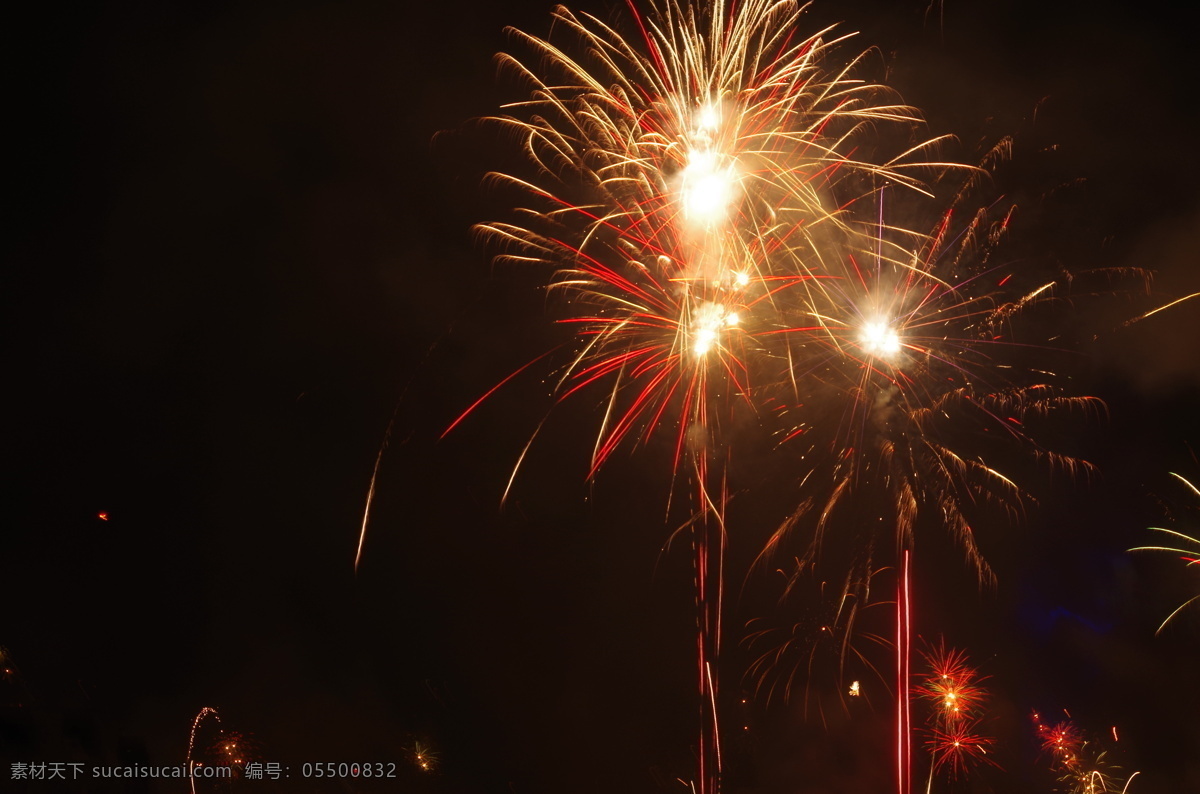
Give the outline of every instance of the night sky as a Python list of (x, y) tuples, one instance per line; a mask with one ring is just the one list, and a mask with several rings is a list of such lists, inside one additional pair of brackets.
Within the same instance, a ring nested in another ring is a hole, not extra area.
[[(553, 404), (539, 364), (505, 386), (443, 440), (439, 436), (478, 396), (566, 338), (542, 271), (495, 266), (470, 227), (508, 213), (505, 195), (483, 186), (483, 174), (518, 163), (514, 143), (471, 121), (521, 97), (521, 86), (496, 74), (493, 53), (513, 47), (504, 26), (546, 34), (551, 4), (463, 2), (406, 7), (395, 2), (101, 3), (50, 7), (11, 29), (10, 192), (3, 289), (7, 377), (3, 529), (0, 533), (0, 643), (11, 671), (0, 680), (0, 790), (186, 792), (186, 783), (12, 783), (10, 763), (182, 764), (199, 709), (217, 707), (223, 729), (250, 737), (256, 760), (291, 765), (289, 781), (236, 781), (228, 791), (681, 792), (694, 771), (696, 704), (691, 558), (686, 542), (669, 546), (670, 456), (656, 446), (617, 455), (593, 482), (585, 477), (601, 409), (590, 399), (557, 406), (503, 508), (500, 498), (517, 457)], [(1054, 774), (1034, 735), (1029, 711), (1073, 722), (1134, 781), (1129, 794), (1200, 791), (1200, 607), (1153, 636), (1162, 619), (1197, 590), (1195, 573), (1168, 555), (1129, 555), (1128, 547), (1157, 542), (1150, 525), (1200, 534), (1200, 502), (1168, 472), (1200, 482), (1200, 301), (1121, 328), (1123, 320), (1200, 289), (1200, 173), (1192, 31), (1180, 14), (1147, 4), (818, 2), (805, 24), (861, 31), (845, 54), (877, 46), (864, 69), (925, 112), (929, 134), (958, 136), (950, 155), (973, 160), (987, 142), (1013, 134), (1015, 155), (996, 174), (997, 189), (1021, 208), (1008, 256), (1071, 270), (1108, 267), (1155, 270), (1152, 295), (1131, 291), (1099, 301), (1074, 361), (1077, 392), (1103, 398), (1108, 417), (1059, 431), (1055, 443), (1096, 463), (1097, 476), (1053, 479), (1017, 460), (1014, 468), (1039, 496), (1021, 523), (1000, 526), (985, 542), (999, 585), (982, 590), (952, 544), (919, 546), (914, 634), (966, 649), (991, 686), (998, 762), (963, 781), (935, 780), (933, 792), (1050, 792)], [(729, 792), (888, 792), (892, 706), (875, 679), (876, 700), (823, 725), (796, 702), (740, 705), (750, 651), (740, 642), (743, 624), (772, 610), (770, 587), (752, 585), (728, 603), (723, 707)], [(795, 495), (781, 492), (731, 502), (731, 593)], [(396, 762), (389, 784), (301, 780), (303, 762)], [(382, 443), (364, 561), (354, 573), (360, 522)], [(743, 486), (769, 463), (770, 445), (750, 442)], [(591, 0), (576, 7), (626, 25), (622, 4)], [(413, 764), (417, 742), (439, 756), (431, 774)], [(212, 720), (203, 724), (200, 754), (220, 736)]]

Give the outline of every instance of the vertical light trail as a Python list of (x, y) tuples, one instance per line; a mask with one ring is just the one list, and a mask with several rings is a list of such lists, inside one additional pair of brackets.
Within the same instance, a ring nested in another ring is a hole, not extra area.
[[(706, 678), (705, 671), (707, 664), (707, 620), (706, 589), (707, 567), (705, 539), (701, 534), (706, 528), (703, 521), (696, 526), (694, 533), (694, 557), (696, 574), (698, 631), (697, 636), (697, 654), (699, 681), (699, 694), (703, 703), (711, 682)], [(706, 738), (704, 706), (701, 706), (700, 725), (700, 733), (698, 747), (698, 763), (700, 794), (708, 794), (707, 744)]]
[(905, 730), (905, 764), (906, 768), (905, 779), (905, 788), (906, 794), (911, 788), (911, 700), (909, 690), (910, 674), (909, 663), (911, 651), (911, 607), (910, 576), (910, 551), (906, 549), (904, 558), (905, 568), (904, 575), (905, 597), (905, 646), (904, 650), (905, 668), (905, 687), (903, 692), (904, 700)]
[(910, 598), (910, 549), (903, 549), (897, 599), (897, 794), (910, 794), (911, 737), (911, 720), (909, 696), (909, 666), (911, 621)]
[(720, 741), (715, 690), (712, 677), (711, 664), (707, 666), (707, 672), (709, 691), (711, 702), (713, 726), (713, 742), (716, 758), (716, 773), (715, 778), (718, 782), (718, 788), (722, 767), (722, 762), (720, 748)]
[(698, 682), (701, 701), (698, 753), (699, 794), (717, 794), (720, 789), (720, 778), (722, 769), (717, 702), (717, 680), (712, 663), (718, 658), (720, 643), (720, 618), (723, 565), (723, 538), (718, 538), (715, 550), (717, 557), (715, 569), (715, 580), (709, 554), (714, 550), (709, 516), (705, 515), (695, 523), (693, 548), (696, 580)]
[[(385, 441), (380, 448), (375, 462), (369, 488), (360, 529), (360, 534), (354, 561), (354, 573), (357, 575), (362, 556), (372, 503), (374, 498), (377, 478), (386, 444), (386, 434)], [(392, 427), (389, 423), (389, 432)]]
[(716, 502), (706, 485), (707, 467), (698, 463), (696, 470), (700, 492), (699, 497), (704, 510), (694, 526), (694, 546), (693, 550), (696, 579), (698, 635), (697, 639), (699, 686), (701, 701), (698, 759), (701, 794), (718, 794), (723, 768), (720, 741), (718, 706), (719, 667), (714, 671), (714, 664), (719, 662), (722, 634), (725, 532), (723, 508), (726, 498), (724, 482)]

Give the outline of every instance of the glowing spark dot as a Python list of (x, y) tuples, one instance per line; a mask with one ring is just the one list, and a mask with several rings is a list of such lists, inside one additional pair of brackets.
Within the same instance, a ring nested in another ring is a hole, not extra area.
[(736, 286), (740, 287), (744, 287), (749, 284), (750, 278), (749, 274), (744, 272), (739, 272), (735, 274), (734, 278)]
[(859, 338), (864, 349), (869, 353), (879, 356), (891, 356), (899, 352), (901, 348), (900, 338), (896, 331), (885, 321), (874, 321), (864, 325)]
[(412, 749), (412, 757), (417, 767), (426, 772), (432, 772), (436, 767), (438, 760), (437, 754), (418, 741)]
[(851, 683), (849, 690), (849, 695), (854, 697), (860, 696), (861, 692), (860, 687), (860, 682), (856, 680)]
[(108, 512), (101, 512), (96, 515), (100, 520), (107, 521), (109, 516)]

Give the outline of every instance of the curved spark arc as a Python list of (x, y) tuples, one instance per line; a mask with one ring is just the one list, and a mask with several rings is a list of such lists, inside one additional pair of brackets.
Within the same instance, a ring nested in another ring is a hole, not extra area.
[[(1150, 527), (1149, 530), (1163, 533), (1169, 537), (1168, 541), (1176, 545), (1143, 546), (1131, 548), (1130, 551), (1154, 551), (1165, 552), (1177, 555), (1188, 569), (1200, 568), (1200, 537), (1191, 536), (1179, 531), (1162, 527)], [(1200, 600), (1200, 592), (1186, 600), (1172, 611), (1162, 622), (1156, 630), (1155, 635), (1161, 634), (1168, 624), (1186, 608)], [(1170, 472), (1171, 476), (1177, 479), (1195, 496), (1200, 497), (1200, 489), (1193, 482), (1174, 472)]]
[(195, 778), (192, 774), (194, 766), (193, 757), (196, 734), (200, 725), (206, 716), (211, 715), (220, 723), (220, 717), (216, 708), (208, 707), (202, 707), (194, 718), (189, 736), (188, 749), (186, 759), (186, 764), (189, 776), (189, 783), (191, 788), (192, 794), (195, 794)]

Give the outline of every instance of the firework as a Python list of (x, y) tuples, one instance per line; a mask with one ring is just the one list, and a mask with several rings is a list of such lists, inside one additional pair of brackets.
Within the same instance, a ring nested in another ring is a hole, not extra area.
[(1145, 320), (1162, 312), (1171, 309), (1188, 301), (1200, 298), (1200, 293), (1193, 293), (1186, 296), (1172, 300), (1165, 304), (1148, 311), (1123, 323), (1121, 327), (1126, 327)]
[(932, 759), (930, 776), (937, 770), (948, 769), (951, 776), (956, 778), (966, 773), (970, 766), (980, 763), (995, 764), (988, 755), (988, 749), (994, 744), (992, 738), (976, 734), (976, 721), (964, 720), (946, 728), (932, 728), (926, 746)]
[[(1187, 568), (1194, 570), (1200, 566), (1200, 539), (1187, 535), (1175, 530), (1159, 527), (1151, 527), (1150, 529), (1167, 535), (1174, 546), (1149, 546), (1135, 547), (1129, 551), (1158, 551), (1176, 554)], [(1200, 599), (1200, 593), (1188, 599), (1168, 615), (1157, 629), (1156, 635), (1162, 632), (1169, 622), (1182, 612), (1186, 608)], [(1200, 497), (1200, 488), (1180, 475), (1173, 473), (1170, 474), (1184, 484), (1195, 496)]]
[(411, 750), (411, 757), (414, 764), (418, 769), (424, 772), (433, 772), (437, 768), (439, 757), (437, 753), (432, 750), (428, 744), (420, 741), (415, 741)]
[(929, 668), (920, 691), (922, 695), (933, 706), (932, 719), (938, 726), (949, 727), (978, 718), (980, 709), (987, 698), (986, 690), (979, 684), (983, 679), (975, 668), (971, 666), (965, 653), (955, 649), (948, 649), (942, 644), (924, 653), (924, 657)]
[(928, 670), (918, 692), (929, 705), (926, 746), (931, 758), (930, 781), (937, 770), (948, 770), (951, 777), (958, 777), (978, 763), (996, 764), (987, 754), (994, 740), (978, 732), (983, 716), (982, 708), (987, 698), (986, 689), (980, 685), (985, 679), (970, 663), (965, 653), (940, 643), (923, 654)]
[[(995, 262), (1016, 210), (994, 202), (956, 223), (971, 191), (967, 185), (924, 235), (887, 222), (887, 194), (879, 194), (875, 218), (844, 216), (845, 224), (863, 226), (857, 233), (829, 226), (819, 239), (800, 240), (786, 252), (799, 262), (820, 261), (821, 271), (802, 270), (813, 277), (796, 280), (773, 296), (781, 326), (758, 334), (763, 348), (784, 370), (775, 387), (764, 389), (765, 413), (778, 421), (781, 444), (799, 453), (800, 507), (769, 537), (761, 556), (765, 561), (795, 535), (802, 535), (801, 566), (829, 566), (831, 560), (849, 560), (850, 582), (878, 566), (882, 541), (886, 561), (896, 560), (896, 702), (898, 792), (911, 790), (911, 737), (909, 655), (912, 613), (909, 585), (918, 524), (938, 525), (949, 531), (982, 584), (995, 581), (976, 534), (977, 523), (1000, 514), (1015, 520), (1035, 498), (1004, 468), (1019, 456), (1071, 477), (1092, 470), (1091, 464), (1046, 446), (1039, 437), (1065, 414), (1091, 419), (1104, 410), (1099, 399), (1070, 394), (1058, 370), (1065, 357), (1053, 338), (1064, 326), (1061, 310), (1095, 278), (1107, 289), (1115, 275), (1108, 271), (1062, 275), (1050, 281)], [(969, 761), (985, 760), (987, 739), (976, 734), (973, 721), (936, 724), (930, 748), (938, 765), (958, 775)], [(960, 682), (939, 695), (949, 702), (976, 694)], [(993, 154), (1003, 156), (1008, 144), (1002, 143)]]
[(574, 41), (562, 45), (517, 32), (513, 35), (536, 54), (542, 67), (535, 72), (510, 55), (500, 58), (530, 86), (531, 98), (508, 107), (520, 115), (495, 120), (520, 138), (539, 175), (532, 179), (494, 174), (496, 180), (516, 186), (527, 201), (518, 223), (496, 222), (480, 228), (503, 251), (498, 260), (546, 266), (555, 273), (550, 289), (567, 294), (579, 343), (574, 360), (559, 374), (557, 391), (561, 398), (578, 392), (607, 393), (603, 423), (593, 451), (593, 472), (624, 440), (648, 438), (657, 427), (674, 427), (675, 464), (707, 444), (719, 429), (721, 412), (714, 396), (746, 395), (759, 331), (771, 326), (775, 292), (813, 276), (811, 269), (777, 268), (776, 254), (803, 239), (813, 243), (824, 226), (848, 231), (846, 209), (873, 193), (875, 179), (920, 188), (916, 175), (932, 166), (919, 158), (931, 143), (912, 147), (876, 164), (852, 153), (871, 149), (880, 125), (913, 126), (916, 112), (892, 100), (884, 89), (854, 77), (859, 58), (838, 64), (834, 54), (846, 38), (828, 29), (799, 41), (794, 33), (802, 10), (794, 2), (751, 1), (740, 5), (682, 6), (673, 2), (652, 5), (648, 15), (633, 14), (640, 36), (628, 40), (596, 18), (559, 8), (554, 18)]
[(838, 267), (829, 256), (830, 274), (791, 289), (793, 322), (777, 333), (788, 341), (779, 355), (789, 362), (784, 394), (775, 402), (775, 414), (782, 420), (781, 439), (796, 446), (807, 469), (802, 485), (825, 496), (807, 500), (765, 545), (768, 554), (805, 521), (813, 518), (806, 559), (815, 559), (829, 526), (875, 488), (877, 517), (856, 516), (867, 531), (855, 540), (866, 568), (877, 540), (874, 524), (888, 526), (900, 547), (911, 547), (918, 516), (924, 511), (948, 528), (983, 581), (994, 577), (977, 543), (972, 515), (997, 509), (1015, 517), (1031, 495), (989, 460), (1011, 458), (1014, 449), (1071, 473), (1092, 468), (1086, 462), (1052, 451), (1038, 442), (1031, 427), (1060, 412), (1098, 413), (1103, 407), (1096, 398), (1068, 395), (1044, 361), (1057, 351), (1039, 347), (1037, 338), (1021, 329), (1017, 319), (1043, 305), (1055, 305), (1066, 284), (1049, 281), (1021, 289), (1020, 274), (990, 265), (990, 257), (1011, 223), (1011, 208), (996, 217), (984, 210), (955, 233), (952, 207), (930, 234), (920, 236), (880, 224), (877, 250), (865, 261), (848, 246)]
[[(692, 6), (669, 1), (632, 14), (637, 36), (629, 38), (594, 17), (559, 8), (554, 17), (565, 43), (511, 32), (536, 57), (537, 70), (506, 54), (500, 62), (528, 85), (529, 99), (508, 106), (514, 115), (494, 121), (523, 142), (534, 176), (492, 175), (495, 182), (517, 188), (523, 205), (514, 220), (479, 227), (501, 252), (498, 261), (546, 267), (553, 273), (549, 291), (563, 295), (575, 333), (574, 355), (558, 374), (554, 391), (560, 400), (578, 394), (601, 400), (604, 415), (593, 449), (590, 476), (623, 444), (646, 444), (659, 429), (670, 429), (676, 477), (686, 463), (696, 490), (696, 518), (684, 527), (693, 533), (699, 624), (697, 677), (711, 712), (703, 717), (700, 789), (714, 790), (719, 773), (714, 660), (719, 652), (723, 569), (725, 484), (719, 467), (732, 400), (750, 400), (756, 363), (767, 360), (762, 333), (780, 328), (778, 293), (819, 277), (821, 243), (830, 232), (847, 239), (863, 234), (848, 218), (886, 182), (921, 190), (920, 175), (937, 165), (924, 161), (931, 141), (871, 159), (881, 127), (897, 127), (908, 141), (918, 116), (881, 87), (857, 78), (860, 57), (838, 64), (836, 52), (846, 38), (828, 29), (803, 39), (795, 34), (802, 8), (790, 0)], [(798, 247), (819, 254), (802, 260), (794, 255)], [(854, 250), (873, 250), (874, 243), (859, 241)]]
[[(933, 140), (885, 153), (881, 140), (917, 140), (918, 115), (883, 88), (858, 78), (861, 57), (837, 62), (847, 37), (826, 29), (806, 38), (794, 34), (803, 9), (789, 0), (691, 6), (669, 0), (632, 13), (633, 38), (589, 15), (558, 8), (554, 40), (511, 31), (532, 58), (501, 55), (501, 65), (525, 83), (529, 94), (493, 123), (520, 141), (530, 167), (521, 174), (492, 174), (493, 183), (518, 195), (514, 218), (478, 227), (504, 263), (545, 268), (572, 336), (551, 388), (556, 399), (591, 399), (602, 415), (591, 453), (590, 477), (620, 448), (635, 448), (667, 435), (675, 478), (686, 476), (694, 489), (693, 518), (680, 529), (692, 533), (699, 617), (697, 675), (703, 702), (699, 789), (715, 792), (720, 771), (714, 662), (720, 651), (729, 432), (736, 402), (779, 427), (779, 440), (798, 456), (803, 503), (763, 546), (765, 559), (805, 524), (810, 531), (797, 572), (816, 566), (827, 530), (836, 521), (865, 529), (843, 533), (855, 556), (829, 632), (843, 662), (860, 599), (850, 599), (852, 584), (869, 578), (879, 537), (896, 539), (898, 694), (901, 778), (905, 777), (908, 713), (909, 564), (919, 514), (948, 527), (983, 582), (993, 577), (975, 536), (974, 516), (1000, 509), (1017, 515), (1031, 496), (995, 462), (1016, 449), (1072, 473), (1089, 465), (1037, 442), (1037, 423), (1063, 410), (1098, 411), (1099, 401), (1067, 394), (1037, 346), (1046, 340), (1021, 330), (1019, 319), (1057, 302), (1075, 276), (1035, 281), (991, 262), (1016, 209), (989, 205), (958, 220), (975, 177), (1008, 152), (1002, 141), (977, 169), (929, 160)], [(954, 169), (971, 175), (947, 208), (930, 216), (924, 180)], [(755, 665), (811, 669), (811, 649), (797, 636), (778, 642)], [(938, 220), (912, 231), (892, 219), (922, 201), (914, 216)], [(871, 488), (882, 494), (884, 505), (859, 498)]]
[(1096, 744), (1085, 740), (1083, 733), (1068, 719), (1049, 725), (1043, 722), (1039, 714), (1035, 711), (1032, 716), (1037, 734), (1042, 743), (1043, 751), (1051, 755), (1053, 768), (1060, 773), (1060, 782), (1074, 794), (1106, 794), (1110, 792), (1127, 791), (1132, 781), (1139, 773), (1135, 772), (1121, 784), (1119, 775), (1120, 769), (1108, 762), (1107, 753)]
[(252, 736), (235, 731), (227, 730), (221, 728), (218, 737), (208, 748), (208, 756), (213, 759), (213, 762), (231, 769), (234, 776), (241, 776), (244, 772), (246, 764), (258, 757), (259, 749), (258, 744)]
[(1035, 712), (1033, 718), (1038, 735), (1042, 742), (1042, 749), (1051, 754), (1057, 764), (1070, 768), (1076, 767), (1079, 763), (1083, 742), (1082, 736), (1071, 721), (1061, 721), (1052, 725), (1047, 725), (1041, 722), (1040, 715)]
[(862, 681), (851, 678), (859, 671), (872, 673), (886, 689), (888, 684), (863, 644), (890, 647), (891, 643), (878, 632), (862, 627), (861, 622), (884, 603), (871, 600), (871, 577), (840, 583), (815, 581), (815, 572), (800, 576), (780, 570), (788, 581), (780, 602), (781, 610), (798, 616), (786, 627), (774, 626), (767, 618), (758, 618), (748, 623), (745, 643), (755, 657), (747, 670), (747, 678), (753, 681), (756, 696), (769, 705), (774, 699), (793, 700), (795, 683), (804, 682), (802, 704), (805, 715), (815, 708), (823, 724), (827, 724), (827, 703), (813, 686), (813, 682), (837, 681), (837, 690), (846, 694), (837, 699), (836, 706), (847, 708), (846, 697), (867, 699)]

